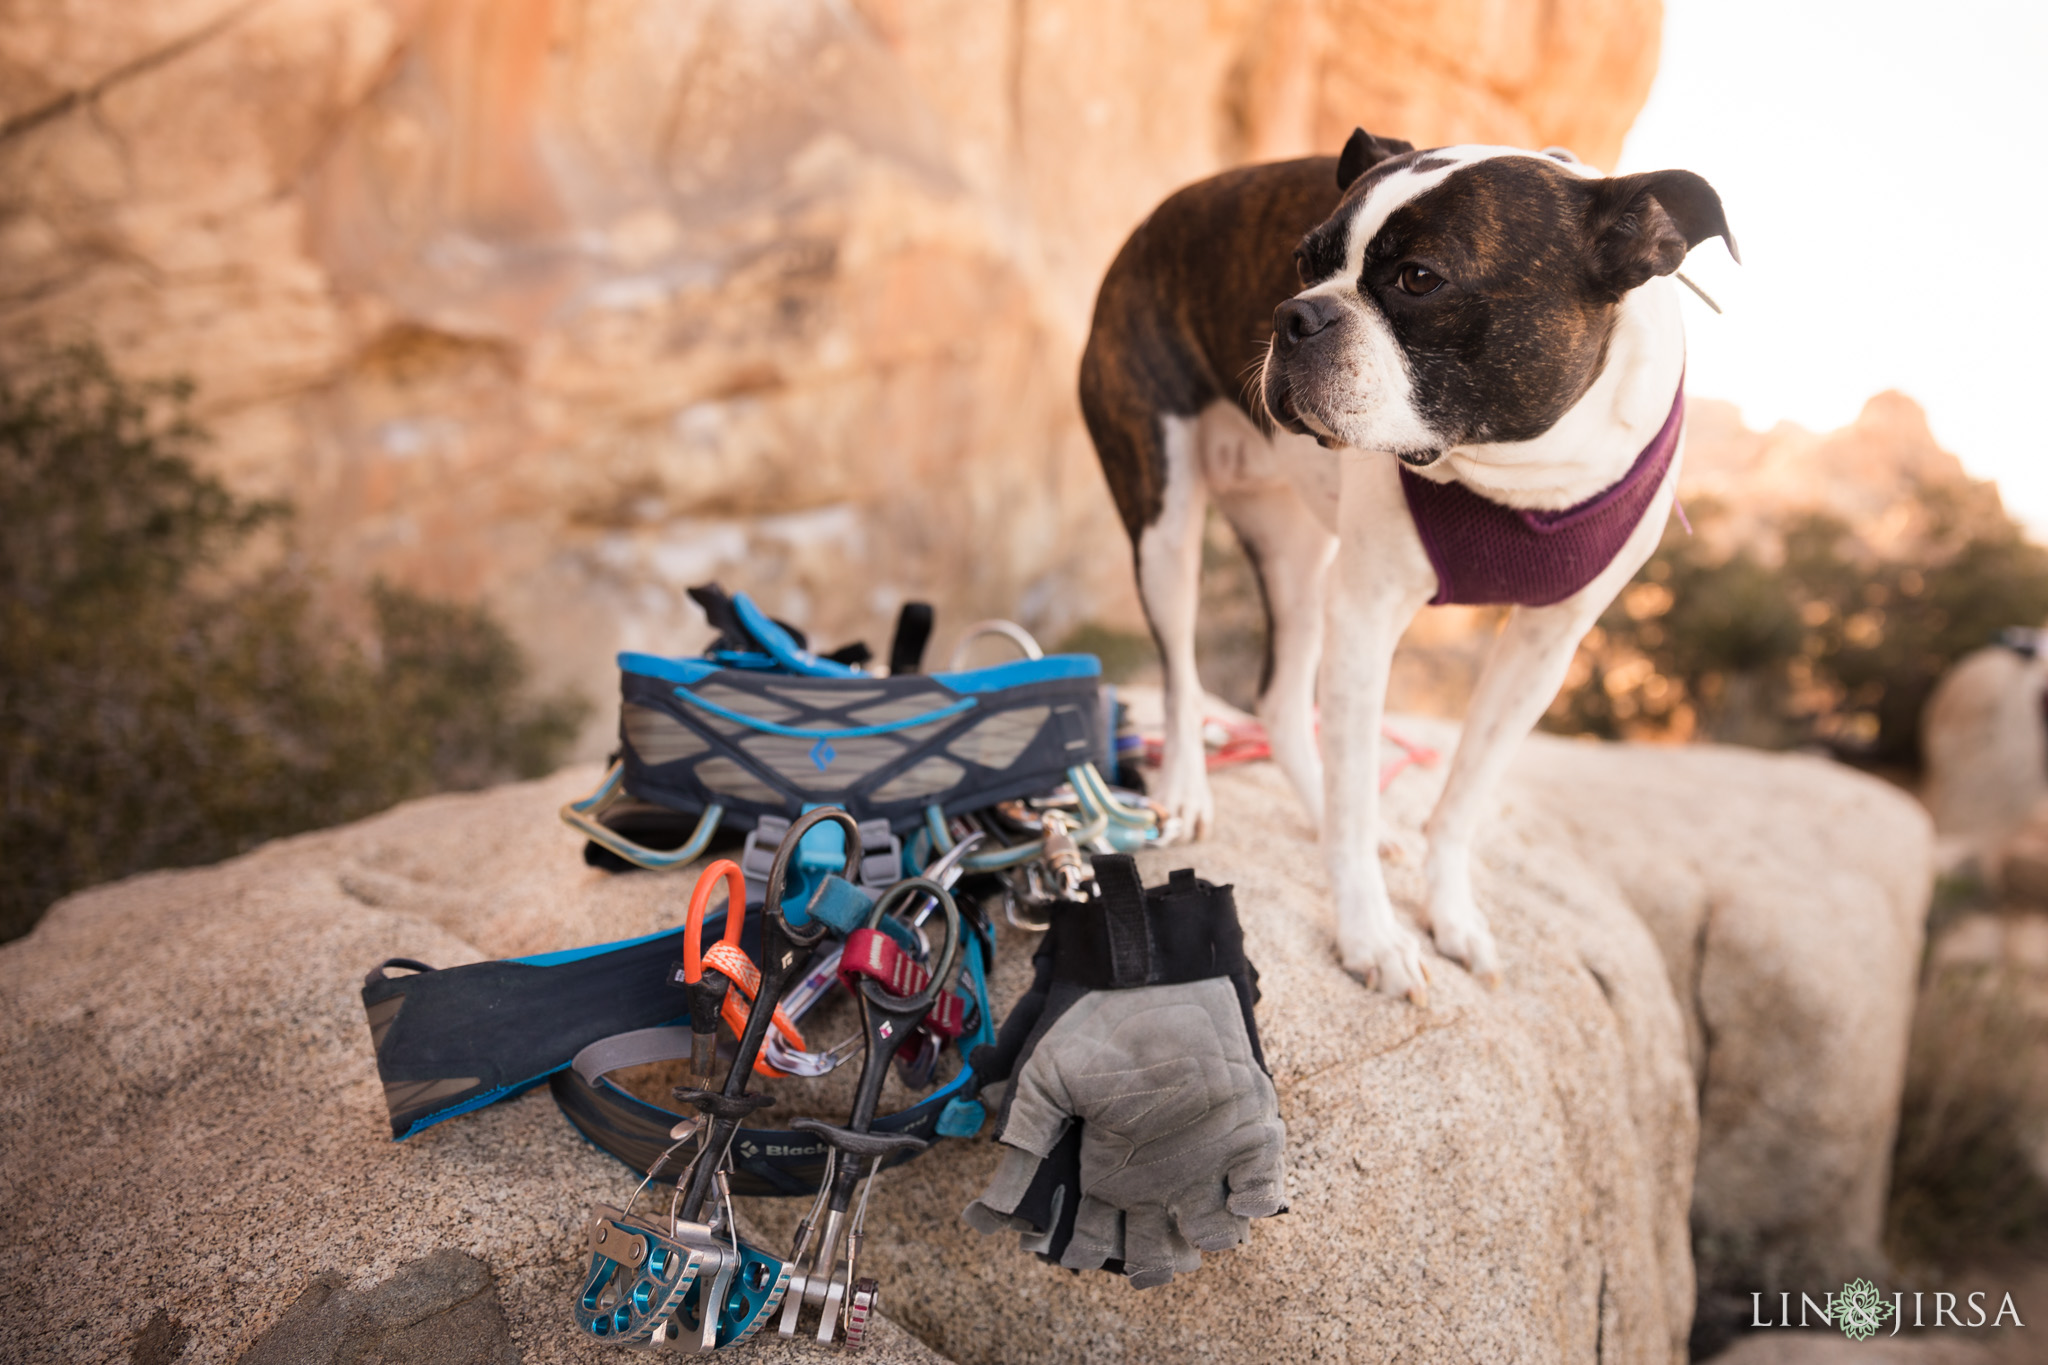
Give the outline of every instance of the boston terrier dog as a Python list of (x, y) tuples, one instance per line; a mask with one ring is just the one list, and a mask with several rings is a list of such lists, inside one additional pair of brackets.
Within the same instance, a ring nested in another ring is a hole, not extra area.
[(1692, 247), (1715, 235), (1736, 253), (1717, 192), (1687, 170), (1603, 177), (1565, 152), (1466, 146), (1421, 150), (1357, 130), (1340, 155), (1240, 168), (1185, 188), (1158, 206), (1123, 246), (1100, 290), (1079, 383), (1084, 415), (1132, 543), (1141, 597), (1163, 658), (1167, 730), (1157, 798), (1197, 837), (1212, 820), (1193, 646), (1205, 505), (1213, 498), (1256, 566), (1268, 615), (1268, 653), (1259, 709), (1274, 755), (1320, 827), (1335, 896), (1341, 963), (1369, 986), (1425, 1003), (1427, 972), (1417, 938), (1395, 918), (1377, 856), (1379, 739), (1392, 653), (1405, 625), (1425, 603), (1512, 603), (1478, 686), (1444, 792), (1428, 820), (1426, 921), (1439, 951), (1490, 982), (1499, 979), (1499, 954), (1471, 890), (1471, 840), (1489, 790), (1558, 690), (1582, 635), (1655, 549), (1672, 503), (1682, 446), (1684, 341), (1674, 275)]

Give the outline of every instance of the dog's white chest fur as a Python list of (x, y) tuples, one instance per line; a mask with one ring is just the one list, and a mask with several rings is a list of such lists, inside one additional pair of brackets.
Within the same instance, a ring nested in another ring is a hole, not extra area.
[(1327, 532), (1336, 533), (1341, 473), (1339, 454), (1325, 449), (1313, 438), (1282, 431), (1262, 432), (1237, 405), (1220, 399), (1204, 409), (1197, 424), (1196, 441), (1200, 476), (1211, 492), (1225, 499), (1268, 490), (1291, 490)]

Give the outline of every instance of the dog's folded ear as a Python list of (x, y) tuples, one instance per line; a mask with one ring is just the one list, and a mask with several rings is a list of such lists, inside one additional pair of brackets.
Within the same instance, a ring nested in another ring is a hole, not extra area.
[(1741, 261), (1735, 239), (1727, 224), (1719, 195), (1705, 179), (1687, 170), (1668, 170), (1609, 178), (1592, 183), (1594, 201), (1589, 215), (1590, 267), (1596, 279), (1617, 298), (1655, 276), (1675, 273), (1693, 247), (1711, 237), (1720, 236), (1732, 258)]
[(1349, 188), (1352, 183), (1373, 166), (1393, 156), (1414, 150), (1412, 144), (1398, 139), (1385, 139), (1376, 137), (1360, 127), (1355, 129), (1340, 154), (1337, 170), (1337, 185), (1340, 192)]

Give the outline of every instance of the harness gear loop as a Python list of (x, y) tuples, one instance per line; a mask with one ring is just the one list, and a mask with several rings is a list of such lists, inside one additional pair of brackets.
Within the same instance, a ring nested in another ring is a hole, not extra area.
[(683, 867), (701, 857), (726, 814), (724, 806), (716, 802), (706, 805), (695, 827), (683, 844), (672, 850), (649, 849), (604, 824), (601, 817), (614, 807), (632, 799), (624, 787), (624, 761), (614, 761), (596, 791), (586, 798), (563, 805), (558, 812), (561, 820), (604, 849), (637, 866), (657, 871)]

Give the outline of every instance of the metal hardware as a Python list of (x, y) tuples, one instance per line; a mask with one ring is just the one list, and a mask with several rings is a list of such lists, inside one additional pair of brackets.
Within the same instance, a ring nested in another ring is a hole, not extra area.
[[(923, 877), (908, 879), (891, 888), (871, 909), (866, 927), (872, 929), (899, 903), (920, 895), (933, 899), (944, 917), (944, 937), (921, 986), (904, 996), (893, 995), (872, 978), (862, 978), (855, 993), (860, 1005), (866, 1052), (849, 1119), (844, 1127), (799, 1118), (792, 1126), (818, 1136), (833, 1151), (818, 1196), (797, 1233), (790, 1262), (795, 1266), (783, 1302), (778, 1331), (787, 1338), (796, 1336), (807, 1303), (820, 1308), (815, 1340), (829, 1345), (843, 1330), (853, 1344), (853, 1293), (860, 1287), (859, 1260), (865, 1238), (864, 1223), (873, 1184), (883, 1162), (896, 1150), (923, 1147), (923, 1139), (871, 1131), (879, 1095), (893, 1058), (950, 981), (963, 949), (963, 928), (956, 902), (938, 881)], [(858, 1324), (863, 1341), (875, 1297), (872, 1290), (861, 1303)], [(813, 1246), (812, 1234), (823, 1214), (822, 1230)], [(860, 1185), (860, 1202), (853, 1207), (854, 1185)]]
[[(739, 1240), (726, 1171), (733, 1139), (744, 1116), (773, 1102), (769, 1096), (748, 1093), (746, 1085), (769, 1030), (775, 1005), (801, 957), (824, 939), (824, 925), (791, 926), (779, 909), (787, 867), (808, 828), (829, 820), (842, 825), (851, 847), (844, 875), (853, 876), (860, 853), (857, 828), (843, 810), (821, 809), (802, 816), (790, 828), (772, 868), (762, 918), (760, 980), (723, 1087), (715, 1092), (704, 1086), (679, 1087), (676, 1097), (698, 1108), (703, 1117), (676, 1124), (677, 1141), (658, 1158), (628, 1202), (628, 1213), (600, 1207), (589, 1230), (590, 1266), (571, 1316), (590, 1337), (701, 1353), (749, 1339), (776, 1309), (789, 1283), (790, 1265), (751, 1249)], [(697, 1146), (687, 1170), (677, 1181), (666, 1230), (630, 1214), (631, 1207), (664, 1163), (694, 1137)], [(716, 868), (708, 881), (728, 877), (738, 893), (739, 868)], [(743, 898), (728, 911), (735, 920), (744, 913)]]
[(724, 815), (724, 806), (714, 803), (707, 806), (690, 836), (676, 850), (649, 849), (602, 824), (602, 818), (610, 809), (633, 799), (624, 791), (624, 763), (614, 761), (596, 791), (586, 798), (563, 805), (558, 813), (561, 819), (593, 842), (637, 866), (656, 871), (682, 867), (696, 860), (706, 850)]
[(1000, 636), (1016, 646), (1026, 660), (1038, 660), (1044, 657), (1043, 650), (1034, 637), (1020, 625), (1004, 619), (990, 618), (971, 623), (957, 639), (948, 661), (948, 671), (960, 671), (965, 668), (968, 648), (976, 639), (990, 635)]

